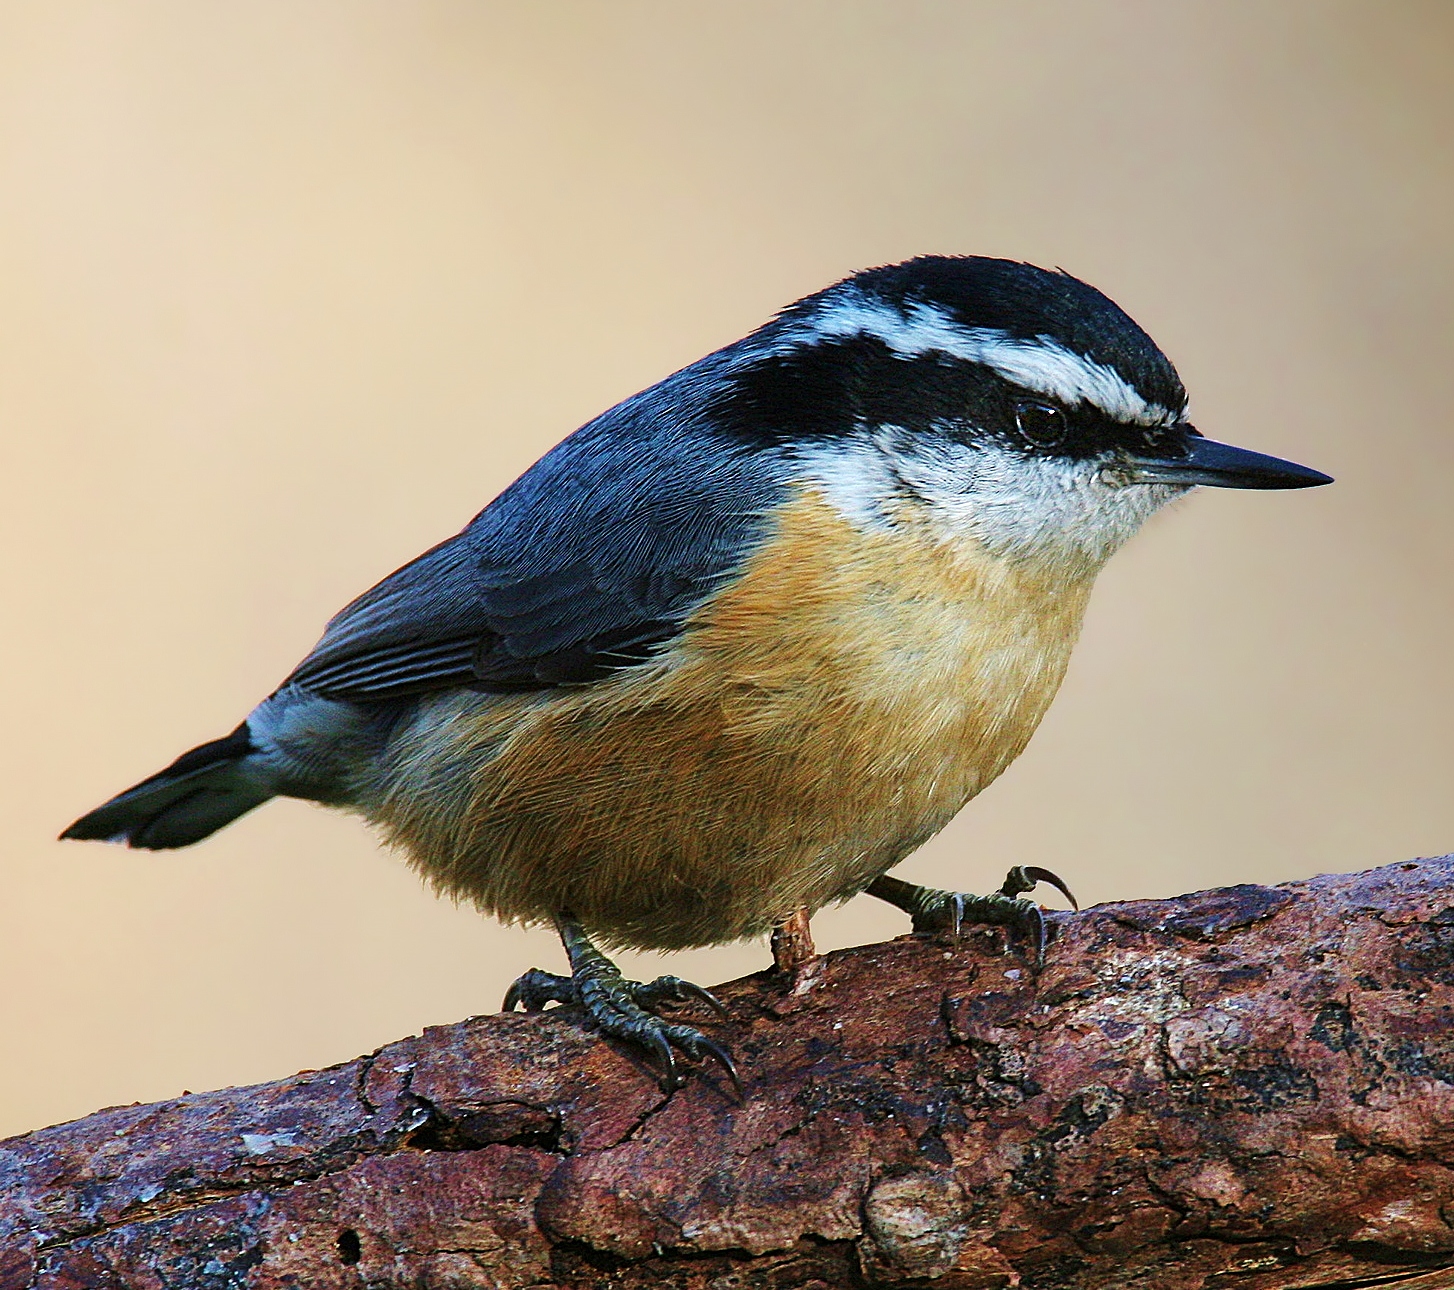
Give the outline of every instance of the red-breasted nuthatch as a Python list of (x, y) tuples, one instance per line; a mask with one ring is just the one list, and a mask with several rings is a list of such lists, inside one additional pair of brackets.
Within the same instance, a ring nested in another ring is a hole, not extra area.
[(1330, 482), (1322, 473), (1203, 438), (1186, 420), (1186, 395), (1171, 363), (1120, 307), (1075, 277), (1003, 259), (927, 257), (860, 273), (790, 306), (760, 329), (600, 415), (547, 454), (463, 529), (344, 608), (303, 663), (228, 736), (198, 748), (74, 823), (63, 836), (160, 849), (188, 846), (278, 794), (354, 810), (377, 825), (439, 889), (509, 921), (556, 923), (567, 949), (571, 976), (527, 972), (506, 1003), (579, 1002), (603, 1032), (647, 1046), (675, 1079), (674, 1052), (732, 1062), (703, 1032), (658, 1016), (663, 1002), (711, 996), (675, 978), (628, 982), (592, 943), (671, 950), (759, 935), (797, 915), (866, 890), (908, 911), (918, 931), (956, 928), (962, 920), (1026, 925), (1042, 941), (1038, 907), (1018, 897), (1043, 871), (1016, 871), (1000, 894), (973, 898), (904, 884), (886, 872), (938, 831), (1022, 751), (1061, 682), (1096, 572), (1151, 514), (1195, 485), (1286, 489)]

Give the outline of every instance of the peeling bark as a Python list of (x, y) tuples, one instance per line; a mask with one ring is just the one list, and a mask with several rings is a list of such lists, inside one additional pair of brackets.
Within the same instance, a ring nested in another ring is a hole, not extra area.
[(1454, 1285), (1454, 856), (1272, 888), (1248, 886), (1052, 916), (1053, 943), (1038, 979), (995, 932), (974, 932), (954, 946), (910, 938), (826, 955), (789, 982), (769, 971), (721, 989), (732, 1019), (716, 1031), (738, 1055), (747, 1091), (739, 1103), (713, 1068), (667, 1096), (641, 1064), (555, 1014), (482, 1017), (405, 1039), (357, 1061), (273, 1083), (112, 1110), (0, 1143), (0, 1287), (256, 1290), (277, 1287), (745, 1287), (927, 1286), (956, 1290), (1162, 1290)]

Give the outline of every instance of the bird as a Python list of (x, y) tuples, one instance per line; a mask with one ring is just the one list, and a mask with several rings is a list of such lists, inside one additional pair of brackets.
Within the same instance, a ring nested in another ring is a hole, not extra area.
[(1062, 682), (1097, 572), (1152, 514), (1199, 486), (1287, 490), (1331, 483), (1323, 472), (1204, 437), (1188, 420), (1187, 394), (1170, 360), (1118, 304), (1071, 274), (1001, 257), (928, 255), (855, 273), (782, 309), (759, 328), (619, 403), (560, 442), (452, 536), (342, 608), (298, 667), (227, 736), (204, 744), (79, 819), (61, 835), (159, 850), (189, 846), (278, 795), (359, 813), (440, 892), (511, 923), (555, 926), (570, 964), (566, 975), (530, 969), (510, 989), (505, 1009), (576, 1005), (583, 1024), (634, 1047), (671, 1084), (712, 1058), (739, 1079), (729, 1048), (675, 1014), (679, 1005), (719, 1006), (709, 992), (671, 975), (642, 983), (624, 978), (607, 949), (676, 950), (758, 937), (864, 891), (908, 912), (915, 932), (956, 934), (966, 922), (1030, 929), (1043, 954), (1041, 909), (1023, 895), (1053, 873), (1019, 866), (999, 891), (981, 897), (909, 884), (888, 872), (944, 826), (1023, 751)]

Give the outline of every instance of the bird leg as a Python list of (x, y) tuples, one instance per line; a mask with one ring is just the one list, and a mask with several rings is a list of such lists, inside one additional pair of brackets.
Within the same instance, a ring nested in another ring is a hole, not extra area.
[(914, 933), (958, 936), (964, 923), (999, 925), (1023, 932), (1031, 942), (1033, 962), (1037, 968), (1043, 963), (1046, 933), (1044, 917), (1039, 904), (1021, 897), (1041, 882), (1047, 882), (1062, 892), (1077, 910), (1078, 902), (1063, 881), (1047, 870), (1034, 866), (1014, 866), (999, 891), (989, 896), (979, 896), (924, 887), (885, 875), (878, 878), (866, 889), (867, 893), (910, 913)]
[(652, 1054), (663, 1070), (663, 1085), (672, 1090), (684, 1082), (677, 1069), (676, 1051), (698, 1062), (709, 1056), (719, 1061), (740, 1092), (740, 1082), (729, 1051), (693, 1027), (667, 1022), (657, 1015), (663, 1004), (699, 1001), (725, 1016), (725, 1009), (709, 991), (674, 976), (663, 976), (646, 983), (627, 980), (613, 963), (591, 943), (581, 924), (568, 914), (557, 915), (555, 923), (570, 962), (571, 976), (562, 976), (531, 968), (511, 986), (504, 999), (503, 1010), (509, 1012), (519, 1005), (527, 1012), (539, 1012), (550, 1002), (579, 1005), (601, 1032)]
[(795, 979), (816, 956), (811, 933), (809, 910), (801, 908), (772, 930), (771, 937), (771, 947), (775, 968)]

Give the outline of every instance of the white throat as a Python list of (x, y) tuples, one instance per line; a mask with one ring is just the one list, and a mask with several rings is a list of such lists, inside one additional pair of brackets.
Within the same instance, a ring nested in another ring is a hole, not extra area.
[(893, 529), (909, 523), (925, 525), (942, 542), (971, 541), (1001, 559), (1064, 567), (1066, 572), (1093, 573), (1158, 509), (1189, 490), (1183, 486), (1118, 484), (1104, 476), (1102, 463), (1024, 456), (994, 445), (912, 435), (895, 427), (878, 427), (835, 442), (813, 445), (796, 453), (797, 475), (803, 485), (817, 489), (845, 516), (864, 529)]

